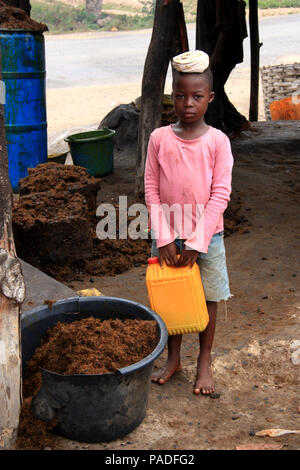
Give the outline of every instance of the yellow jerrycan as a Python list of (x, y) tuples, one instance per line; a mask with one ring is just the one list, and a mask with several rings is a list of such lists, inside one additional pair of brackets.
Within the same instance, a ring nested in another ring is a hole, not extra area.
[(158, 257), (153, 257), (148, 259), (148, 264), (146, 274), (146, 283), (151, 307), (165, 322), (169, 335), (183, 334), (203, 331), (207, 326), (209, 319), (204, 292), (198, 265), (194, 263), (193, 267), (170, 267), (164, 264), (161, 269)]

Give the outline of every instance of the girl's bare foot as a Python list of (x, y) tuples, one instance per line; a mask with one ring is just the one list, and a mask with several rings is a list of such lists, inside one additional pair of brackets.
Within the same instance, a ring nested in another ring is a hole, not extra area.
[(214, 382), (211, 367), (210, 358), (205, 357), (201, 358), (200, 355), (198, 359), (197, 370), (197, 374), (195, 383), (194, 388), (194, 393), (197, 395), (201, 393), (205, 395), (208, 395), (214, 392)]
[(170, 379), (172, 375), (176, 372), (181, 370), (181, 367), (180, 360), (170, 360), (168, 359), (166, 363), (163, 367), (153, 374), (152, 379), (152, 381), (156, 383), (163, 384)]
[(168, 358), (165, 365), (152, 375), (152, 381), (156, 383), (163, 384), (170, 379), (171, 376), (176, 372), (181, 370), (180, 355), (180, 350), (182, 335), (171, 335), (168, 339)]

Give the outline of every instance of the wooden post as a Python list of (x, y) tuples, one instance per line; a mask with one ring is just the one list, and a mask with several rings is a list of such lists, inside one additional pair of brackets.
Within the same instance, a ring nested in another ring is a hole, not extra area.
[(179, 8), (179, 26), (180, 36), (181, 48), (181, 52), (185, 52), (189, 51), (189, 44), (187, 31), (184, 14), (183, 4), (180, 1)]
[(250, 95), (249, 118), (250, 121), (258, 121), (258, 110), (259, 88), (259, 50), (261, 45), (259, 42), (258, 14), (258, 0), (249, 0), (249, 15), (250, 37), (251, 66), (251, 84)]
[[(181, 42), (179, 25), (180, 23), (179, 0), (157, 0), (156, 5), (152, 35), (144, 67), (142, 86), (141, 109), (138, 134), (138, 150), (136, 170), (136, 195), (140, 197), (144, 194), (144, 171), (149, 137), (152, 131), (161, 125), (162, 107), (165, 82), (167, 72), (170, 60), (178, 52), (178, 46)], [(183, 31), (183, 24), (180, 30)]]
[[(25, 288), (20, 263), (16, 256), (12, 230), (12, 192), (9, 180), (4, 115), (4, 106), (0, 102), (0, 220), (0, 449), (8, 449), (12, 447), (16, 438), (19, 420), (21, 397), (21, 359), (20, 336), (20, 305), (25, 297)], [(1, 50), (0, 53), (0, 81), (2, 81), (1, 64)]]

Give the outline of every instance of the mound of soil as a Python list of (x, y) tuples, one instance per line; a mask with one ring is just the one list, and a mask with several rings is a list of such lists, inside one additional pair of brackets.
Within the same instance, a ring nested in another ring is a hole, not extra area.
[(157, 325), (155, 321), (132, 319), (121, 320), (117, 319), (102, 320), (89, 317), (69, 324), (59, 322), (51, 329), (47, 333), (41, 344), (27, 364), (25, 369), (23, 387), (23, 395), (24, 399), (21, 412), (16, 449), (43, 449), (56, 447), (55, 436), (51, 434), (51, 430), (56, 426), (55, 419), (51, 423), (46, 423), (34, 418), (31, 412), (31, 402), (34, 395), (39, 391), (41, 384), (41, 378), (40, 367), (65, 375), (72, 374), (100, 374), (114, 371), (137, 362), (152, 352), (157, 344), (158, 338)]
[(86, 169), (75, 165), (66, 165), (53, 162), (48, 163), (40, 164), (36, 167), (28, 170), (28, 175), (20, 181), (18, 192), (20, 196), (31, 195), (37, 193), (46, 192), (50, 197), (58, 193), (63, 193), (71, 198), (74, 194), (79, 193), (86, 199), (87, 205), (92, 217), (95, 216), (97, 204), (97, 194), (100, 188), (101, 179), (90, 176)]
[(140, 266), (145, 264), (150, 254), (150, 240), (100, 240), (95, 237), (93, 241), (93, 250), (89, 253), (89, 257), (80, 261), (68, 260), (68, 263), (60, 264), (54, 263), (49, 261), (45, 262), (41, 261), (34, 266), (61, 282), (69, 283), (75, 280), (81, 280), (86, 276), (100, 276), (109, 275), (111, 276), (119, 274), (135, 266)]
[[(13, 227), (15, 240), (19, 257), (26, 260), (30, 263), (36, 264), (43, 260), (62, 263), (71, 259), (75, 261), (88, 257), (88, 253), (92, 250), (93, 242), (93, 236), (89, 221), (89, 212), (85, 198), (80, 194), (74, 194), (71, 199), (68, 192), (55, 193), (53, 190), (51, 194), (45, 193), (38, 193), (31, 195), (24, 196), (14, 204), (14, 216)], [(84, 250), (78, 250), (78, 247), (84, 247)]]
[(0, 0), (0, 29), (12, 29), (29, 30), (39, 32), (43, 32), (48, 31), (47, 25), (42, 23), (37, 22), (30, 18), (22, 9), (8, 6), (2, 1)]
[[(39, 367), (64, 375), (79, 374), (100, 374), (113, 372), (119, 369), (138, 362), (153, 351), (158, 341), (157, 332), (157, 323), (153, 320), (127, 319), (123, 320), (117, 319), (102, 320), (92, 317), (69, 323), (58, 322), (53, 328), (48, 330), (46, 337), (42, 341), (41, 346), (37, 348), (33, 356), (27, 365), (30, 374), (37, 372)], [(24, 395), (28, 395), (25, 378)], [(28, 385), (32, 391), (33, 380)], [(25, 376), (28, 377), (28, 371)]]
[(52, 225), (53, 224), (64, 222), (69, 219), (87, 219), (89, 214), (86, 201), (83, 196), (79, 194), (74, 194), (71, 199), (69, 192), (54, 192), (35, 193), (31, 195), (24, 196), (15, 203), (14, 208), (14, 220), (16, 225), (22, 226), (25, 230), (36, 229), (40, 225), (47, 224), (51, 220)]
[(227, 208), (224, 213), (224, 236), (226, 237), (236, 232), (244, 233), (248, 233), (250, 231), (247, 227), (251, 226), (251, 225), (245, 215), (240, 212), (241, 209), (243, 209), (242, 198), (235, 192), (233, 192), (230, 197), (230, 201)]

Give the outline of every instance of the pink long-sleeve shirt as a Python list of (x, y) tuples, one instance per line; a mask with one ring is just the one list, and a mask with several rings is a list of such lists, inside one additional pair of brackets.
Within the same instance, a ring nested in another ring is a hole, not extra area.
[[(233, 160), (230, 142), (227, 136), (221, 131), (211, 127), (200, 137), (192, 140), (184, 140), (177, 136), (170, 125), (153, 130), (149, 140), (145, 172), (145, 199), (150, 215), (151, 224), (158, 247), (163, 246), (173, 241), (177, 237), (185, 239), (186, 246), (199, 252), (207, 253), (208, 247), (213, 235), (224, 229), (223, 214), (230, 198)], [(168, 218), (168, 212), (166, 208), (171, 206), (184, 209), (188, 222), (191, 214), (192, 227), (181, 214), (176, 223), (176, 216)], [(181, 226), (178, 221), (182, 222)]]

